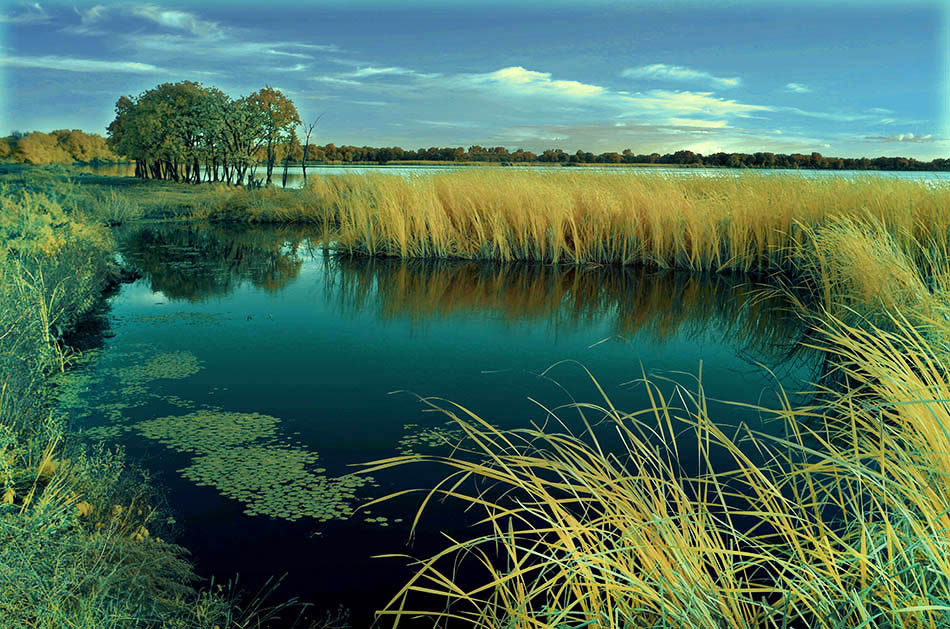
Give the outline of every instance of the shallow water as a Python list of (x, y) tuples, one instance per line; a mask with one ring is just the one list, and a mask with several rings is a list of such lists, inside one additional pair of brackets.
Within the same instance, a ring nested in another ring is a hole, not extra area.
[[(436, 467), (412, 466), (370, 478), (353, 475), (352, 465), (405, 452), (446, 454), (459, 435), (445, 416), (430, 412), (416, 396), (436, 396), (464, 405), (497, 427), (518, 428), (549, 419), (544, 410), (577, 401), (604, 403), (582, 365), (590, 370), (618, 408), (634, 410), (647, 405), (641, 374), (676, 380), (693, 389), (699, 371), (708, 397), (775, 406), (776, 377), (792, 392), (817, 377), (821, 358), (794, 345), (804, 331), (779, 298), (762, 298), (754, 279), (728, 276), (708, 277), (630, 269), (569, 269), (556, 267), (353, 258), (328, 253), (306, 229), (153, 226), (120, 233), (122, 258), (144, 275), (111, 299), (108, 328), (58, 388), (61, 404), (90, 438), (121, 444), (166, 488), (172, 515), (155, 528), (178, 533), (177, 540), (191, 551), (201, 575), (223, 581), (240, 572), (242, 583), (254, 590), (270, 575), (288, 574), (281, 594), (310, 600), (318, 609), (351, 608), (355, 627), (365, 626), (408, 576), (405, 559), (371, 559), (381, 553), (427, 554), (441, 545), (439, 530), (462, 535), (475, 514), (463, 515), (456, 506), (436, 507), (421, 523), (413, 547), (405, 546), (419, 495), (353, 513), (363, 502), (400, 489), (432, 487), (447, 471)], [(781, 429), (750, 410), (711, 403), (716, 420), (774, 432)], [(568, 427), (581, 430), (576, 411), (557, 411)], [(684, 469), (696, 465), (684, 453)], [(659, 381), (668, 394), (674, 385)]]

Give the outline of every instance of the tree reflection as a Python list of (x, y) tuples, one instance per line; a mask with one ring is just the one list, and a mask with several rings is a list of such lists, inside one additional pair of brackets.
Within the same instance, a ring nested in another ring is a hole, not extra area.
[(203, 225), (153, 225), (120, 236), (120, 250), (123, 256), (147, 278), (153, 292), (161, 292), (170, 300), (197, 302), (229, 294), (245, 282), (271, 293), (278, 292), (296, 279), (303, 265), (304, 258), (301, 249), (311, 234), (298, 228), (241, 228)]

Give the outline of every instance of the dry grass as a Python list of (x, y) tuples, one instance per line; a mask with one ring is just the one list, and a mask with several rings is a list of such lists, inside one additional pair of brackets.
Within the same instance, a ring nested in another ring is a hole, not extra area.
[(918, 182), (878, 179), (816, 179), (750, 174), (740, 178), (710, 177), (680, 177), (623, 173), (555, 173), (466, 171), (411, 178), (386, 175), (314, 177), (307, 192), (312, 196), (310, 211), (337, 226), (336, 240), (343, 250), (371, 255), (531, 261), (574, 264), (648, 264), (666, 268), (685, 268), (693, 270), (755, 270), (792, 269), (809, 233), (834, 217), (865, 225), (878, 225), (915, 258), (925, 249), (942, 248), (945, 252), (950, 218), (941, 208), (950, 207), (950, 188), (936, 188)]

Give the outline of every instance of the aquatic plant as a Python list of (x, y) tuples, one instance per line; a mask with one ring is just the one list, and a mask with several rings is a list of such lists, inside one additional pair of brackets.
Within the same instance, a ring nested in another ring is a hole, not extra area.
[(187, 415), (162, 417), (139, 422), (133, 426), (145, 437), (155, 440), (177, 451), (184, 452), (208, 454), (261, 439), (271, 439), (277, 436), (276, 428), (280, 420), (276, 417), (255, 413), (243, 413), (205, 410), (199, 410)]
[(326, 469), (315, 467), (319, 457), (317, 453), (303, 449), (273, 445), (249, 445), (225, 449), (196, 457), (191, 465), (179, 471), (184, 477), (200, 485), (213, 486), (226, 496), (244, 503), (247, 515), (262, 515), (294, 521), (306, 517), (322, 522), (349, 517), (354, 512), (357, 490), (373, 482), (371, 477), (360, 475), (350, 475), (334, 478), (325, 476)]

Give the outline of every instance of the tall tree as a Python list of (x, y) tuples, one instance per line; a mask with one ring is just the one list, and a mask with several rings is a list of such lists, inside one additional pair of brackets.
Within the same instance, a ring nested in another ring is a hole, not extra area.
[(266, 150), (266, 186), (271, 184), (274, 164), (277, 158), (277, 144), (288, 140), (296, 125), (300, 124), (299, 115), (292, 101), (279, 90), (267, 86), (257, 92), (252, 93), (248, 98), (250, 105), (260, 111), (262, 118), (264, 140), (263, 144)]

